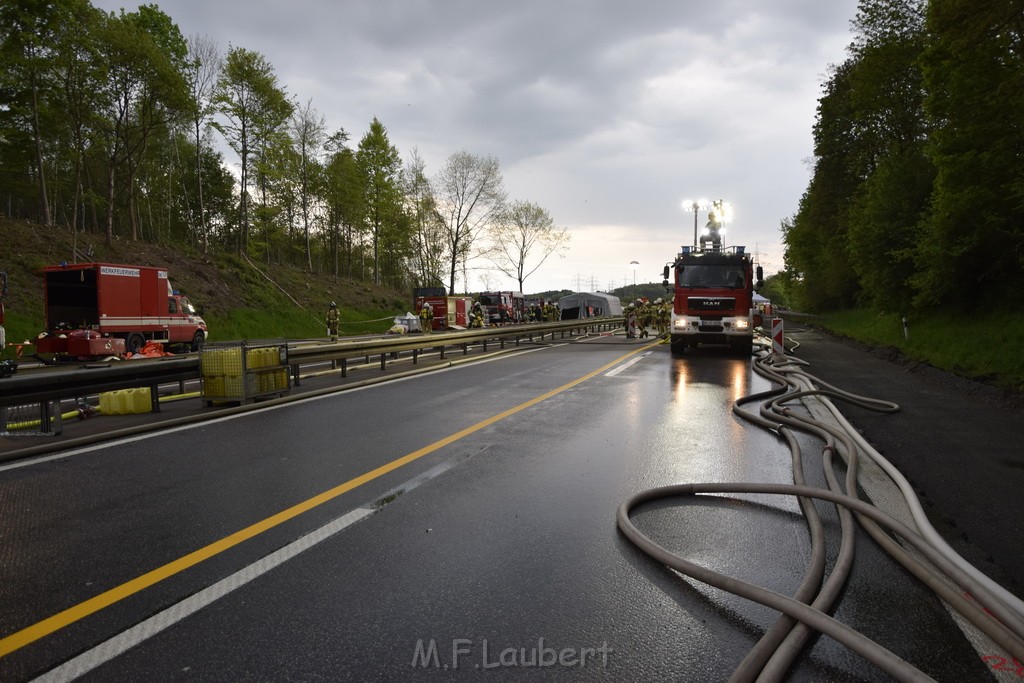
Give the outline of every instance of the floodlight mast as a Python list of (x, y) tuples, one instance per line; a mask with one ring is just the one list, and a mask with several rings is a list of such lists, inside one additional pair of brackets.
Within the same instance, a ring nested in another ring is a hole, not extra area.
[(700, 211), (705, 210), (709, 207), (708, 201), (704, 199), (694, 199), (696, 200), (685, 199), (682, 204), (684, 211), (692, 211), (694, 215), (694, 239), (693, 246), (695, 250), (698, 246), (698, 215)]

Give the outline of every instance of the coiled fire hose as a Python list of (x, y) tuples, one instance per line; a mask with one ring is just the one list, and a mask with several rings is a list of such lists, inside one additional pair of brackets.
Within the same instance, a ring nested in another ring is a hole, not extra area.
[[(689, 577), (769, 607), (783, 613), (733, 672), (732, 681), (780, 681), (816, 631), (832, 637), (898, 680), (913, 681), (932, 680), (926, 674), (872, 640), (828, 615), (834, 606), (852, 569), (855, 527), (854, 518), (881, 547), (961, 615), (1018, 661), (1024, 661), (1024, 603), (954, 553), (931, 526), (908, 482), (847, 423), (829, 399), (836, 399), (874, 411), (893, 412), (900, 410), (894, 403), (857, 396), (836, 388), (803, 371), (801, 362), (760, 349), (753, 363), (753, 370), (777, 386), (769, 390), (742, 398), (733, 405), (735, 414), (780, 436), (788, 445), (792, 456), (794, 484), (736, 483), (702, 483), (673, 485), (642, 491), (622, 502), (617, 511), (617, 525), (624, 535), (648, 555)], [(702, 494), (735, 494), (740, 493), (796, 495), (808, 527), (811, 543), (811, 558), (801, 585), (792, 597), (704, 568), (665, 548), (643, 534), (630, 520), (630, 511), (644, 503), (667, 498), (690, 498)], [(912, 528), (857, 497), (858, 459), (862, 453), (871, 459), (893, 479), (903, 493), (917, 528)], [(826, 442), (822, 452), (827, 489), (808, 486), (804, 477), (801, 450), (792, 430), (810, 433)], [(832, 570), (826, 579), (824, 528), (812, 498), (836, 504), (840, 520), (841, 542)], [(785, 403), (812, 396), (822, 401), (838, 420), (841, 429), (792, 411)], [(837, 480), (832, 462), (836, 453), (848, 460), (845, 489)], [(742, 407), (756, 401), (762, 402), (757, 415)], [(916, 557), (905, 545), (918, 552)]]

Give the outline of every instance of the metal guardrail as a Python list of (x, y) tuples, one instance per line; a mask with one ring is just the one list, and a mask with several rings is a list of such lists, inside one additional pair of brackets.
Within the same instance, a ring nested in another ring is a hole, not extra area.
[[(200, 360), (197, 356), (87, 364), (68, 369), (51, 370), (0, 379), (0, 407), (81, 397), (107, 391), (142, 387), (150, 387), (154, 412), (159, 410), (157, 385), (198, 379), (200, 375)], [(382, 369), (393, 354), (412, 351), (414, 363), (420, 351), (440, 348), (442, 358), (449, 347), (462, 347), (464, 354), (470, 344), (481, 343), (486, 352), (488, 342), (495, 341), (503, 348), (511, 340), (516, 346), (524, 339), (531, 339), (572, 335), (584, 330), (611, 329), (622, 325), (622, 317), (603, 317), (478, 329), (394, 338), (361, 340), (344, 340), (301, 346), (289, 346), (288, 361), (295, 383), (299, 382), (299, 368), (303, 365), (341, 360), (341, 373), (345, 374), (347, 360), (354, 358), (379, 356)]]

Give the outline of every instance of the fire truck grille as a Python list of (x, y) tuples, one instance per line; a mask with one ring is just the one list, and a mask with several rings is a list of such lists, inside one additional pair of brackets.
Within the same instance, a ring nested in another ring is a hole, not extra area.
[(730, 311), (734, 309), (735, 305), (735, 298), (727, 297), (688, 297), (687, 304), (690, 311)]

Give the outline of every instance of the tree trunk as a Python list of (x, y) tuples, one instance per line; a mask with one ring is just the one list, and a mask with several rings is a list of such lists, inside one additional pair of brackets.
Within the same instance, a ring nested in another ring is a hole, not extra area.
[(201, 125), (198, 119), (196, 121), (196, 168), (198, 191), (199, 217), (199, 228), (201, 235), (201, 241), (204, 255), (208, 253), (208, 232), (206, 222), (204, 203), (202, 173), (201, 144)]
[(52, 220), (49, 207), (43, 161), (41, 142), (41, 135), (39, 123), (38, 100), (35, 74), (33, 70), (32, 81), (32, 108), (35, 145), (35, 159), (38, 176), (40, 209), (43, 225), (52, 226)]
[(115, 172), (115, 166), (112, 159), (108, 171), (108, 179), (106, 197), (107, 201), (106, 214), (106, 244), (108, 248), (112, 247), (113, 237), (113, 222), (114, 200)]

